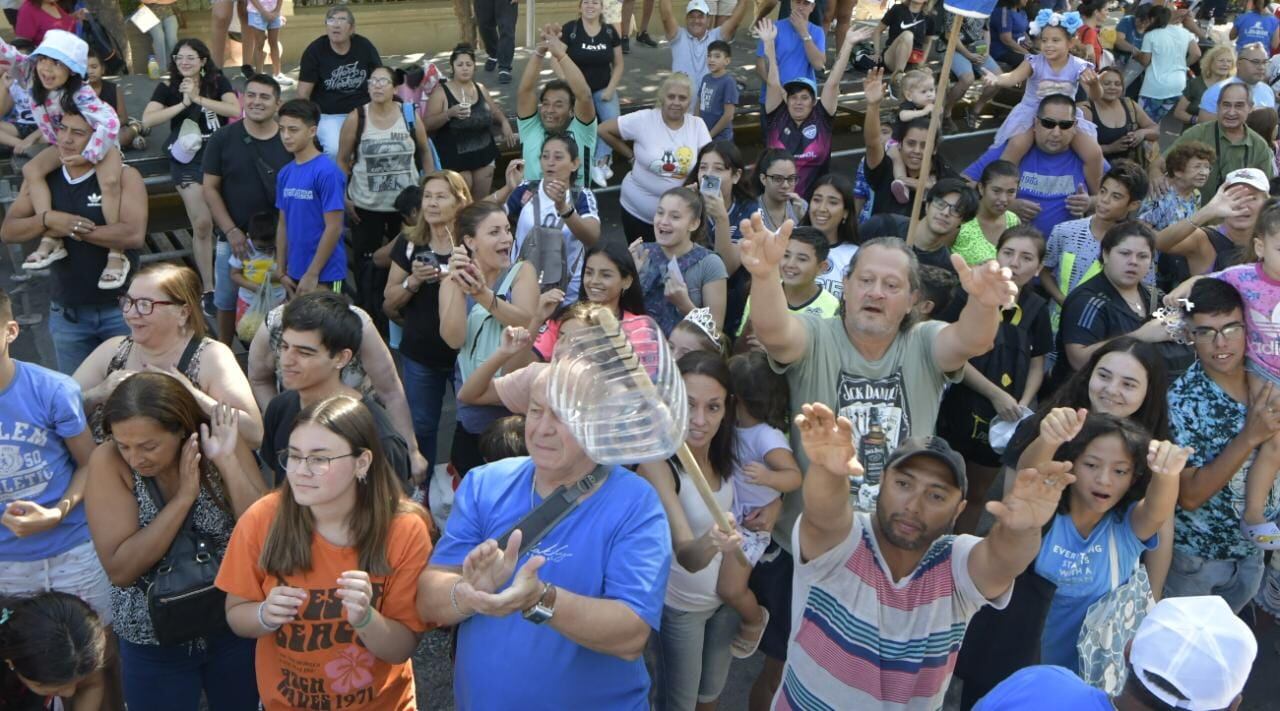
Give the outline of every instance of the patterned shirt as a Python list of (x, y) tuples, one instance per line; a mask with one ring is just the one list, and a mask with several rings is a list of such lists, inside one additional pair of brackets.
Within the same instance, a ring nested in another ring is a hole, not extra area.
[[(968, 265), (973, 265), (996, 259), (997, 255), (996, 247), (988, 240), (977, 217), (961, 225), (954, 243), (951, 248), (951, 252), (962, 256)], [(1019, 219), (1014, 213), (1006, 211), (1004, 216), (1006, 229), (1019, 225)]]
[[(795, 709), (889, 709), (930, 711), (941, 708), (969, 619), (986, 603), (1003, 610), (1009, 600), (1013, 586), (997, 599), (986, 601), (969, 574), (968, 559), (979, 539), (970, 535), (944, 536), (934, 541), (914, 571), (895, 582), (884, 562), (867, 513), (857, 513), (849, 535), (837, 547), (806, 563), (796, 558), (793, 624), (782, 684), (773, 701), (775, 711)], [(799, 526), (793, 532), (793, 550), (800, 551)]]
[(1148, 196), (1143, 202), (1139, 211), (1139, 219), (1150, 224), (1157, 232), (1177, 222), (1190, 218), (1198, 208), (1200, 204), (1200, 191), (1194, 190), (1190, 196), (1183, 197), (1171, 190), (1163, 193), (1158, 196)]
[[(72, 98), (85, 120), (94, 130), (81, 155), (90, 162), (96, 164), (102, 160), (108, 150), (116, 144), (120, 125), (115, 109), (103, 102), (88, 83), (84, 83)], [(32, 101), (32, 114), (39, 129), (50, 144), (57, 145), (57, 125), (61, 123), (63, 113), (60, 107), (64, 90), (60, 88), (49, 91), (43, 104)], [(7, 42), (0, 40), (0, 61), (12, 65), (11, 75), (15, 77), (18, 85), (29, 92), (37, 78), (35, 74), (36, 64), (35, 58), (21, 53)]]
[[(1197, 360), (1173, 385), (1169, 393), (1169, 423), (1171, 438), (1180, 445), (1195, 448), (1187, 462), (1188, 467), (1202, 467), (1217, 457), (1244, 427), (1248, 408), (1231, 397), (1212, 380)], [(1239, 530), (1245, 503), (1245, 484), (1256, 452), (1250, 456), (1227, 484), (1195, 510), (1176, 509), (1174, 546), (1176, 550), (1211, 560), (1241, 560), (1254, 555), (1256, 548)], [(1267, 520), (1280, 513), (1280, 478), (1276, 479), (1265, 509)]]

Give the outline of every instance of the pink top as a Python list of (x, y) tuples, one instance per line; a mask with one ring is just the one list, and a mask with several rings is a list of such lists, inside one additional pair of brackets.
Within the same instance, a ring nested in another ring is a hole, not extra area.
[(1254, 365), (1270, 375), (1274, 379), (1280, 378), (1280, 282), (1267, 274), (1261, 261), (1232, 267), (1212, 275), (1234, 286), (1241, 295), (1245, 304), (1245, 319), (1248, 330), (1249, 341), (1247, 357)]
[(59, 9), (60, 16), (56, 18), (48, 14), (41, 6), (40, 2), (24, 1), (18, 11), (15, 29), (15, 36), (29, 39), (37, 45), (41, 43), (46, 32), (53, 29), (57, 29), (75, 33), (78, 20), (75, 15), (66, 13)]
[[(560, 323), (556, 321), (548, 321), (536, 338), (533, 345), (534, 353), (544, 362), (551, 361), (558, 338)], [(649, 323), (640, 316), (624, 311), (622, 315), (621, 324), (623, 331), (635, 347), (637, 344), (636, 332)]]
[[(73, 98), (76, 105), (94, 132), (82, 154), (91, 163), (97, 164), (116, 143), (120, 127), (119, 119), (114, 108), (102, 101), (87, 82), (82, 85)], [(63, 115), (59, 102), (63, 90), (59, 88), (49, 92), (43, 103), (36, 103), (33, 93), (32, 110), (33, 117), (41, 132), (51, 145), (57, 145), (56, 126), (60, 123)], [(31, 92), (35, 80), (35, 61), (0, 38), (0, 60), (12, 64), (11, 74), (22, 88)]]

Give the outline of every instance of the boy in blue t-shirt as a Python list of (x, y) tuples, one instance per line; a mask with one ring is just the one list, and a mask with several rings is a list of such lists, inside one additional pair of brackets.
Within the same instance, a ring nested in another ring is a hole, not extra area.
[(698, 88), (696, 114), (703, 119), (713, 140), (733, 140), (733, 121), (739, 96), (739, 90), (736, 80), (728, 71), (732, 54), (731, 44), (722, 40), (716, 40), (709, 44), (707, 55), (707, 64), (709, 71)]
[(109, 623), (111, 586), (93, 547), (82, 501), (88, 474), (86, 467), (95, 447), (83, 409), (79, 385), (71, 377), (11, 357), (9, 348), (19, 333), (8, 295), (0, 289), (0, 515), (0, 595), (18, 595), (56, 590), (81, 597)]
[(315, 138), (320, 115), (319, 107), (308, 99), (294, 99), (284, 104), (279, 111), (280, 138), (294, 160), (279, 171), (276, 189), (276, 207), (280, 211), (276, 237), (277, 241), (276, 258), (281, 281), (291, 297), (320, 288), (339, 290), (347, 270), (345, 250), (339, 247), (343, 221), (346, 180), (344, 173), (320, 148)]

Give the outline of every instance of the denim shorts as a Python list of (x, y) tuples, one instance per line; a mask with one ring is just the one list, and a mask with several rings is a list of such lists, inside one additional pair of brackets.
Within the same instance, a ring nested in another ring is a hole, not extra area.
[(268, 25), (265, 21), (262, 15), (250, 10), (247, 14), (247, 20), (249, 26), (260, 31), (279, 29), (283, 27), (285, 23), (283, 15), (278, 16)]
[(1216, 595), (1222, 597), (1237, 614), (1258, 591), (1263, 579), (1264, 567), (1262, 551), (1258, 550), (1255, 554), (1240, 560), (1214, 560), (1201, 557), (1175, 549), (1164, 589), (1164, 596), (1169, 597)]
[(973, 63), (968, 58), (957, 52), (953, 58), (953, 63), (951, 72), (953, 76), (958, 77), (971, 74), (975, 76), (979, 76), (983, 73), (991, 73), (998, 76), (1001, 72), (1001, 69), (994, 59), (989, 55), (986, 56), (984, 61), (980, 68), (983, 72), (976, 72)]
[(228, 241), (219, 233), (221, 238), (216, 242), (215, 257), (215, 276), (214, 304), (217, 311), (228, 312), (233, 312), (237, 310), (238, 287), (231, 279), (229, 262), (232, 252)]

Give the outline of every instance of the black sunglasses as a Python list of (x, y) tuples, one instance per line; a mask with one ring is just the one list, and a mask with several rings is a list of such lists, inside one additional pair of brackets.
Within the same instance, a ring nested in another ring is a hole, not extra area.
[(1065, 131), (1071, 129), (1075, 124), (1075, 120), (1058, 120), (1042, 117), (1038, 117), (1038, 121), (1043, 128), (1048, 129), (1058, 128)]

